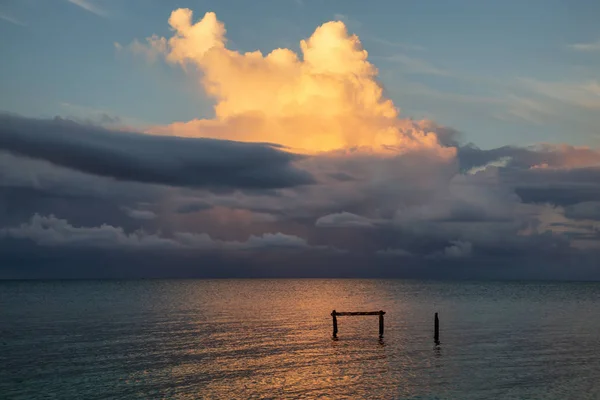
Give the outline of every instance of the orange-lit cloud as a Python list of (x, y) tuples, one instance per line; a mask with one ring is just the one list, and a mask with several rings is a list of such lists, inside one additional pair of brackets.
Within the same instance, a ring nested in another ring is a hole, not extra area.
[[(288, 147), (295, 151), (318, 152), (351, 147), (363, 147), (375, 152), (402, 153), (413, 150), (430, 150), (445, 158), (455, 156), (455, 149), (441, 146), (435, 133), (428, 130), (429, 124), (399, 119), (399, 110), (384, 96), (382, 88), (376, 79), (378, 71), (367, 59), (368, 54), (357, 36), (349, 34), (343, 22), (339, 21), (326, 23), (317, 28), (310, 38), (300, 41), (302, 57), (289, 49), (276, 49), (265, 56), (259, 51), (243, 53), (227, 49), (224, 24), (210, 11), (200, 21), (193, 23), (191, 9), (179, 9), (172, 12), (168, 22), (175, 33), (170, 39), (154, 36), (147, 39), (148, 53), (161, 52), (169, 62), (185, 67), (194, 66), (202, 72), (201, 84), (206, 94), (215, 99), (215, 119), (198, 119), (150, 129), (148, 133), (277, 143)], [(141, 43), (135, 42), (136, 50), (140, 52)]]

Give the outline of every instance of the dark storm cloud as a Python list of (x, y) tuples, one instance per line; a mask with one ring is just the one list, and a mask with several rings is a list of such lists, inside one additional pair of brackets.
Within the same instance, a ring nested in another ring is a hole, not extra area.
[(548, 203), (563, 206), (568, 206), (583, 202), (600, 201), (600, 167), (587, 167), (585, 168), (559, 169), (521, 169), (511, 168), (503, 169), (501, 173), (504, 181), (515, 189), (516, 194), (520, 196), (524, 203)]
[(29, 219), (33, 213), (41, 213), (45, 215), (54, 214), (60, 215), (74, 222), (98, 225), (104, 223), (120, 223), (130, 227), (122, 207), (125, 200), (121, 198), (102, 198), (90, 196), (81, 196), (61, 194), (51, 190), (23, 187), (0, 187), (0, 228), (17, 224)]
[(0, 151), (0, 187), (8, 189), (26, 188), (48, 193), (54, 197), (81, 198), (92, 198), (103, 199), (107, 201), (117, 198), (133, 200), (146, 199), (166, 190), (164, 186), (146, 184), (144, 183), (119, 181), (108, 177), (92, 175), (52, 164), (46, 161), (17, 156)]
[(508, 168), (504, 170), (504, 176), (509, 182), (515, 186), (529, 186), (537, 184), (541, 186), (561, 186), (567, 189), (581, 187), (588, 185), (597, 187), (600, 186), (600, 167), (584, 167), (582, 168), (552, 169), (553, 168), (526, 169)]
[(462, 171), (467, 171), (496, 163), (501, 166), (499, 173), (503, 182), (513, 188), (516, 194), (526, 203), (548, 203), (563, 206), (568, 206), (582, 202), (595, 201), (600, 201), (600, 152), (590, 148), (565, 145), (541, 145), (524, 148), (509, 146), (486, 150), (480, 149), (473, 145), (468, 145), (458, 149), (459, 164)]
[(600, 201), (600, 188), (596, 184), (592, 187), (571, 188), (559, 187), (545, 187), (541, 186), (531, 187), (521, 186), (514, 189), (524, 203), (549, 203), (562, 206), (568, 206), (582, 202), (593, 201)]
[(27, 220), (35, 213), (46, 215), (54, 214), (66, 218), (73, 223), (86, 225), (117, 224), (129, 229), (138, 229), (140, 220), (133, 220), (127, 211), (140, 209), (139, 204), (152, 204), (159, 200), (169, 188), (165, 186), (121, 181), (110, 178), (87, 174), (78, 171), (56, 166), (48, 162), (16, 156), (0, 151), (0, 227), (13, 225)]
[(0, 115), (0, 149), (19, 155), (48, 161), (54, 164), (97, 175), (110, 177), (121, 180), (202, 188), (226, 188), (263, 189), (289, 187), (312, 183), (313, 179), (307, 172), (296, 169), (291, 164), (299, 156), (284, 152), (268, 144), (248, 143), (209, 139), (154, 136), (137, 133), (112, 131), (96, 126), (86, 125), (58, 118), (51, 120), (26, 118), (9, 115)]
[(600, 221), (600, 201), (591, 201), (587, 202), (583, 202), (571, 205), (565, 208), (565, 216), (572, 219), (583, 219), (596, 220)]

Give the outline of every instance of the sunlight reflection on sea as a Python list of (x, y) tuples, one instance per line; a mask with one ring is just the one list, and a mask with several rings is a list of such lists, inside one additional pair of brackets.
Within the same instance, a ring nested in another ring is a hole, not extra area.
[[(254, 280), (172, 281), (151, 281), (5, 282), (0, 283), (0, 393), (8, 399), (62, 398), (178, 398), (362, 398), (401, 399), (566, 398), (591, 399), (600, 396), (600, 369), (596, 360), (600, 351), (598, 307), (600, 303), (600, 284), (561, 283), (455, 283), (361, 280)], [(338, 317), (339, 340), (332, 341), (331, 310), (346, 311), (385, 310), (385, 337), (379, 341), (377, 316)], [(433, 312), (441, 313), (441, 346), (433, 345)]]

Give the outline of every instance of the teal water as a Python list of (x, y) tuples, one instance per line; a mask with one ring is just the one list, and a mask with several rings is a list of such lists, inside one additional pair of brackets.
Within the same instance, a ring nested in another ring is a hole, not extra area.
[[(0, 282), (0, 399), (159, 399), (331, 398), (416, 399), (600, 399), (600, 283), (452, 283), (380, 280), (166, 280), (162, 281), (88, 281)], [(331, 309), (339, 311), (385, 310), (385, 337), (379, 341), (377, 316), (339, 318), (339, 341), (331, 340)], [(441, 342), (437, 347), (433, 342), (433, 312), (440, 312)]]

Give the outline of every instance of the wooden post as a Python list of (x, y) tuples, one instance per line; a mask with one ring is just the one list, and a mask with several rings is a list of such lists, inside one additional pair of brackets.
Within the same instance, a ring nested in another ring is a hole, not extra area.
[(337, 326), (337, 321), (336, 312), (334, 309), (331, 314), (333, 322), (333, 337), (336, 338), (337, 338), (338, 329)]
[(379, 312), (379, 337), (382, 338), (384, 333), (384, 313), (381, 309)]
[(438, 314), (436, 311), (434, 321), (434, 340), (436, 344), (438, 344), (440, 343), (439, 338), (439, 321)]

